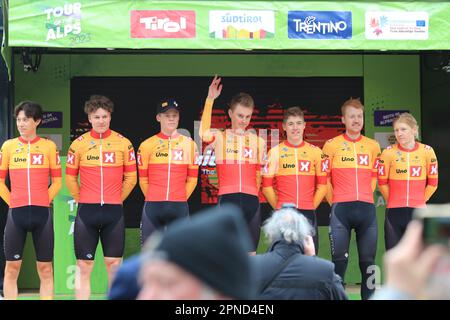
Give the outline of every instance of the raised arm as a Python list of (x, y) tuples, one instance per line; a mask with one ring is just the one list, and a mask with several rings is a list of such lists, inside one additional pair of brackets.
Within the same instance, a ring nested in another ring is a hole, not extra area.
[(214, 139), (214, 135), (211, 131), (211, 126), (212, 110), (214, 101), (220, 94), (222, 90), (221, 77), (220, 79), (216, 74), (209, 87), (208, 91), (208, 95), (206, 99), (201, 120), (199, 136), (200, 135), (201, 140), (207, 142), (212, 142)]

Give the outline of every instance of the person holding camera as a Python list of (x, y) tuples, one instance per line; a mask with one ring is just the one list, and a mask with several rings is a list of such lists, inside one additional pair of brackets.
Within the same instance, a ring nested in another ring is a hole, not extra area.
[(401, 239), (405, 231), (406, 227), (411, 220), (414, 208), (424, 207), (426, 203), (437, 189), (438, 181), (438, 162), (433, 148), (427, 145), (417, 142), (418, 134), (418, 127), (417, 122), (411, 114), (407, 113), (402, 113), (394, 120), (393, 125), (394, 132), (397, 142), (397, 144), (388, 147), (383, 151), (378, 164), (378, 179), (379, 189), (387, 203), (385, 222), (385, 244), (386, 250), (393, 248)]
[(311, 236), (312, 228), (306, 217), (299, 213), (295, 208), (285, 204), (281, 209), (276, 211), (266, 222), (263, 227), (265, 233), (268, 237), (271, 244), (267, 253), (249, 257), (253, 260), (255, 271), (256, 283), (259, 289), (259, 299), (265, 299), (330, 300), (348, 300), (344, 289), (342, 280), (334, 271), (334, 264), (314, 255), (314, 243)]

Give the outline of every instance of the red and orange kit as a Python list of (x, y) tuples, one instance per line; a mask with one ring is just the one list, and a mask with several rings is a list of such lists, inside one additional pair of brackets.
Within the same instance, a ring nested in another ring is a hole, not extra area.
[[(72, 195), (77, 202), (82, 203), (121, 204), (129, 195), (137, 181), (136, 164), (136, 159), (133, 146), (129, 140), (116, 132), (109, 129), (105, 133), (99, 134), (92, 130), (82, 135), (72, 142), (67, 156), (66, 175), (66, 183), (69, 190)], [(80, 176), (80, 186), (78, 183), (78, 173)]]
[(378, 169), (378, 176), (379, 188), (383, 196), (387, 201), (387, 208), (411, 207), (410, 208), (424, 207), (425, 204), (436, 190), (438, 185), (438, 164), (436, 155), (432, 147), (417, 142), (412, 150), (407, 150), (403, 148), (398, 144), (387, 147), (383, 152), (380, 158)]
[[(329, 163), (319, 148), (305, 141), (298, 146), (292, 145), (286, 140), (270, 150), (268, 157), (268, 162), (264, 168), (263, 173), (263, 192), (270, 204), (277, 209), (281, 208), (283, 203), (294, 203), (298, 209), (314, 210), (321, 202), (327, 191), (327, 178)], [(276, 188), (274, 188), (274, 181), (276, 181)]]
[[(7, 140), (3, 145), (0, 151), (0, 195), (11, 208), (34, 205), (37, 206), (49, 207), (51, 202), (61, 187), (61, 168), (59, 155), (55, 143), (48, 139), (37, 137), (32, 141), (27, 141), (18, 136), (18, 138)], [(11, 193), (5, 184), (5, 180), (9, 170), (11, 185)], [(48, 186), (49, 175), (51, 176), (52, 184)]]
[(160, 133), (147, 139), (140, 145), (137, 158), (139, 171), (139, 183), (142, 191), (145, 196), (145, 201), (165, 201), (184, 202), (188, 199), (196, 187), (198, 174), (198, 166), (197, 162), (198, 152), (195, 142), (190, 138), (180, 134), (175, 137), (170, 137)]
[(328, 157), (330, 166), (330, 175), (332, 188), (329, 183), (327, 199), (333, 203), (340, 202), (360, 201), (369, 203), (373, 203), (373, 192), (376, 186), (378, 160), (381, 152), (378, 142), (374, 140), (361, 135), (358, 139), (352, 140), (347, 134), (343, 134), (327, 141), (323, 148), (323, 153)]

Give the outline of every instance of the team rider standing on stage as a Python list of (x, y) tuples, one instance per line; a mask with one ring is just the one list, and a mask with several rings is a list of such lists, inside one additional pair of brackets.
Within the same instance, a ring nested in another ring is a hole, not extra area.
[[(5, 141), (0, 151), (0, 195), (9, 207), (8, 215), (4, 235), (4, 246), (6, 261), (4, 281), (4, 298), (9, 299), (16, 299), (18, 295), (17, 281), (22, 263), (22, 258), (27, 232), (32, 232), (34, 246), (36, 251), (37, 269), (40, 280), (40, 299), (53, 299), (53, 270), (52, 266), (54, 243), (53, 219), (50, 204), (61, 187), (61, 169), (59, 155), (54, 141), (38, 137), (36, 131), (42, 119), (42, 110), (40, 105), (31, 101), (25, 101), (17, 105), (13, 111), (20, 137)], [(5, 181), (8, 171), (11, 184), (11, 191), (5, 186)], [(48, 184), (49, 176), (51, 176), (51, 184), (49, 188)]]
[[(321, 202), (327, 191), (327, 184), (328, 162), (319, 148), (303, 140), (303, 135), (306, 124), (302, 110), (298, 107), (292, 107), (285, 110), (282, 125), (287, 136), (287, 140), (274, 147), (269, 151), (268, 162), (264, 168), (263, 173), (263, 193), (270, 204), (275, 209), (280, 209), (284, 203), (292, 203), (308, 220), (315, 230), (313, 238), (317, 254), (318, 248), (318, 231), (315, 210)], [(276, 187), (272, 184), (276, 180)]]
[[(67, 155), (66, 182), (68, 189), (78, 204), (78, 209), (74, 231), (74, 242), (78, 268), (76, 292), (76, 299), (90, 299), (90, 277), (94, 264), (95, 253), (99, 238), (101, 240), (108, 277), (108, 283), (110, 283), (114, 270), (120, 265), (124, 250), (124, 244), (125, 230), (122, 203), (128, 196), (137, 182), (135, 153), (131, 142), (126, 138), (110, 129), (111, 114), (114, 107), (113, 102), (105, 96), (93, 95), (85, 104), (84, 109), (92, 126), (91, 130), (74, 140), (70, 147)], [(80, 175), (80, 184), (78, 184), (78, 175)]]
[(174, 99), (164, 99), (157, 105), (156, 118), (160, 124), (161, 132), (143, 141), (139, 148), (137, 157), (139, 172), (139, 183), (145, 198), (145, 202), (142, 214), (141, 227), (141, 246), (156, 229), (165, 226), (177, 219), (189, 217), (188, 199), (196, 187), (198, 174), (198, 166), (195, 162), (198, 154), (196, 144), (192, 139), (181, 134), (177, 131), (180, 117), (180, 107)]
[(361, 286), (361, 299), (368, 299), (375, 290), (375, 284), (369, 284), (368, 279), (372, 273), (369, 267), (375, 264), (375, 260), (377, 244), (377, 228), (376, 213), (373, 198), (373, 193), (376, 187), (377, 169), (378, 159), (381, 152), (379, 144), (374, 140), (361, 135), (364, 123), (364, 107), (359, 99), (349, 99), (341, 106), (342, 120), (346, 129), (345, 133), (327, 141), (323, 148), (323, 153), (329, 158), (331, 181), (328, 186), (327, 200), (332, 204), (330, 220), (330, 236), (332, 259), (335, 265), (336, 272), (343, 279), (347, 268), (351, 230), (355, 229), (359, 260), (359, 265), (362, 277)]
[(246, 93), (240, 93), (232, 98), (229, 107), (228, 114), (231, 120), (231, 128), (222, 131), (211, 129), (212, 110), (214, 101), (220, 94), (222, 89), (221, 80), (216, 74), (210, 85), (201, 120), (200, 136), (203, 141), (211, 144), (214, 149), (216, 158), (216, 166), (219, 186), (218, 201), (219, 206), (225, 203), (232, 203), (240, 207), (244, 213), (244, 217), (246, 221), (252, 237), (255, 251), (259, 240), (260, 229), (259, 194), (261, 179), (261, 168), (266, 160), (266, 144), (264, 140), (253, 132), (246, 130), (250, 122), (254, 107), (253, 97)]
[(417, 122), (411, 114), (407, 113), (402, 113), (393, 121), (393, 127), (397, 143), (386, 148), (381, 155), (378, 168), (378, 175), (379, 189), (387, 203), (385, 222), (385, 242), (386, 250), (393, 248), (399, 242), (403, 235), (408, 224), (411, 220), (414, 208), (418, 208), (425, 207), (425, 204), (437, 189), (438, 181), (438, 163), (433, 148), (427, 145), (422, 144), (416, 141), (418, 137), (418, 127)]

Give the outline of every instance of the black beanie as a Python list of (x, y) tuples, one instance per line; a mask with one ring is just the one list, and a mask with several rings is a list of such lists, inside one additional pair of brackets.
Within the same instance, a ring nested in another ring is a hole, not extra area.
[(241, 209), (230, 204), (208, 209), (195, 215), (189, 220), (182, 220), (171, 224), (164, 234), (156, 250), (163, 252), (167, 255), (167, 259), (181, 267), (198, 278), (210, 287), (227, 296), (237, 299), (254, 299), (255, 287), (248, 253), (251, 249), (251, 242), (245, 222), (242, 217)]

